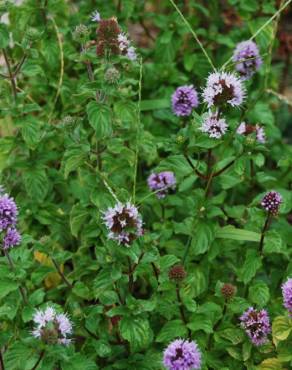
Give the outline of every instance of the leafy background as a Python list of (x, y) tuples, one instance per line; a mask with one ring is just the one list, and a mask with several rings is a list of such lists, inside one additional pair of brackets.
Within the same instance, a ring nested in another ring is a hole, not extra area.
[[(23, 235), (22, 245), (9, 252), (17, 269), (11, 272), (4, 255), (0, 259), (0, 345), (5, 369), (32, 370), (42, 347), (31, 335), (34, 308), (53, 304), (69, 313), (74, 323), (74, 345), (67, 348), (49, 346), (38, 369), (162, 369), (162, 350), (176, 337), (187, 337), (188, 329), (203, 353), (203, 369), (247, 369), (276, 370), (292, 368), (291, 323), (282, 305), (280, 284), (292, 273), (291, 257), (291, 125), (291, 73), (290, 64), (291, 42), (291, 8), (287, 7), (277, 14), (284, 1), (229, 0), (179, 1), (175, 2), (184, 16), (184, 20), (170, 1), (103, 1), (28, 0), (15, 2), (1, 1), (0, 46), (1, 50), (0, 65), (0, 155), (1, 183), (15, 199), (20, 209), (20, 229)], [(171, 113), (170, 98), (176, 86), (193, 83), (200, 91), (211, 68), (190, 29), (194, 30), (216, 67), (220, 68), (231, 55), (236, 43), (253, 36), (275, 13), (276, 15), (256, 36), (264, 61), (262, 68), (247, 85), (248, 96), (242, 110), (229, 111), (230, 130), (224, 141), (214, 142), (197, 130), (204, 107), (199, 107), (187, 126)], [(85, 55), (80, 53), (81, 47), (73, 36), (75, 27), (83, 23), (90, 29), (90, 40), (96, 39), (96, 24), (90, 21), (90, 14), (97, 9), (103, 18), (115, 16), (138, 48), (139, 58), (134, 64), (123, 58), (97, 58), (93, 46)], [(115, 203), (115, 197), (122, 201), (135, 200), (145, 224), (145, 236), (128, 248), (123, 248), (108, 240), (100, 213)], [(238, 318), (249, 305), (267, 309), (273, 322), (273, 331), (268, 344), (254, 349), (240, 327)], [(285, 201), (266, 236), (263, 256), (258, 252), (259, 236), (266, 216), (258, 203), (266, 190), (279, 190)], [(146, 177), (154, 170), (173, 170), (177, 179), (177, 191), (162, 202), (148, 192)], [(183, 155), (186, 151), (203, 173), (207, 170), (206, 153), (211, 147), (217, 171), (235, 159), (234, 165), (213, 180), (210, 196), (205, 196), (206, 182), (198, 177)], [(261, 147), (232, 134), (242, 118), (252, 123), (260, 122), (266, 129), (267, 144)], [(176, 285), (168, 279), (169, 268), (182, 260), (188, 275), (179, 288), (182, 302), (177, 302)], [(236, 285), (237, 293), (225, 310), (220, 288), (225, 281)], [(1, 75), (7, 73), (4, 52), (17, 74), (14, 87)], [(115, 85), (106, 82), (105, 73), (113, 65), (120, 71), (121, 77)], [(18, 286), (26, 287), (29, 303), (23, 304)], [(88, 79), (86, 63), (89, 59), (94, 71), (94, 81)], [(180, 310), (183, 306), (187, 320), (183, 322)]]

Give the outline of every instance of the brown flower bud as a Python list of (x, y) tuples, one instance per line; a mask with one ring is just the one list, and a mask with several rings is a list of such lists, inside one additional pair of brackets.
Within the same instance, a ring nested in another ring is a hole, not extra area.
[(232, 299), (236, 292), (236, 287), (234, 285), (227, 283), (226, 283), (222, 286), (221, 291), (221, 293), (225, 299), (225, 300), (229, 300)]
[(181, 282), (186, 276), (186, 272), (183, 266), (179, 264), (174, 266), (173, 266), (169, 271), (168, 275), (170, 280), (174, 280), (177, 283)]

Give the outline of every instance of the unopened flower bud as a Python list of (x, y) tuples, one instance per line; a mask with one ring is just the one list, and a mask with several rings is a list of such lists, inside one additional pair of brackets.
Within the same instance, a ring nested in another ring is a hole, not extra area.
[(119, 79), (120, 77), (120, 73), (115, 67), (111, 67), (106, 70), (104, 77), (107, 82), (111, 84), (112, 84), (116, 83)]
[(77, 26), (76, 27), (72, 34), (74, 40), (78, 42), (82, 42), (83, 43), (88, 37), (90, 33), (90, 31), (87, 26), (81, 24)]
[(26, 30), (25, 37), (28, 42), (34, 42), (38, 40), (41, 36), (41, 31), (40, 33), (38, 29), (31, 27)]
[(229, 300), (233, 298), (236, 292), (236, 287), (234, 285), (227, 283), (226, 283), (222, 286), (221, 290), (221, 293), (225, 300)]
[(183, 266), (179, 264), (174, 266), (169, 270), (169, 271), (168, 275), (170, 280), (172, 280), (178, 283), (182, 281), (183, 281), (186, 276), (186, 272)]

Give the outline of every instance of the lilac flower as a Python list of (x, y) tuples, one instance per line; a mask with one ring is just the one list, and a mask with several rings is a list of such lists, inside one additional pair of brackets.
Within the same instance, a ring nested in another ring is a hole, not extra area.
[(257, 124), (255, 128), (256, 132), (256, 138), (258, 142), (264, 144), (266, 142), (266, 138), (264, 128)]
[(271, 191), (267, 193), (266, 193), (261, 202), (261, 205), (265, 210), (274, 215), (277, 215), (279, 210), (280, 205), (282, 202), (282, 198), (281, 194), (275, 191)]
[(18, 211), (17, 207), (13, 198), (8, 196), (8, 194), (3, 194), (5, 195), (0, 195), (0, 232), (6, 229), (10, 226), (14, 226), (16, 224), (17, 220)]
[(269, 318), (268, 314), (266, 310), (257, 310), (252, 307), (250, 307), (240, 318), (242, 328), (245, 330), (251, 341), (254, 345), (259, 346), (267, 342), (267, 336), (271, 330)]
[(282, 292), (284, 304), (284, 306), (288, 311), (291, 317), (292, 315), (292, 278), (289, 278), (282, 286)]
[(126, 54), (129, 60), (130, 59), (131, 61), (135, 61), (137, 58), (136, 49), (132, 46), (130, 46), (127, 50), (127, 54)]
[(6, 233), (3, 239), (3, 249), (8, 249), (20, 244), (21, 240), (21, 236), (17, 230), (17, 229), (9, 227), (6, 231)]
[(163, 365), (169, 370), (186, 370), (201, 369), (201, 353), (195, 341), (190, 341), (181, 339), (177, 339), (168, 345), (164, 352)]
[(100, 14), (97, 10), (93, 12), (91, 16), (91, 21), (95, 22), (99, 22), (101, 19), (101, 18)]
[(193, 86), (194, 85), (190, 85), (188, 86), (184, 86), (178, 87), (172, 96), (172, 109), (175, 115), (180, 116), (188, 116), (192, 113), (192, 109), (198, 106), (199, 103), (198, 96), (197, 92)]
[(221, 106), (225, 104), (228, 104), (232, 106), (239, 106), (243, 101), (245, 97), (245, 90), (240, 79), (235, 75), (230, 73), (222, 72), (215, 72), (210, 74), (207, 80), (207, 84), (204, 90), (202, 95), (204, 100), (208, 105), (208, 107), (214, 106)]
[(48, 307), (44, 310), (38, 310), (34, 313), (33, 319), (35, 327), (32, 333), (34, 337), (39, 339), (48, 344), (60, 344), (67, 345), (71, 343), (71, 339), (67, 337), (72, 333), (72, 324), (67, 315), (65, 314), (58, 314), (53, 307)]
[(150, 189), (150, 190), (155, 191), (159, 190), (156, 194), (157, 197), (161, 199), (165, 197), (170, 190), (175, 190), (176, 180), (173, 172), (169, 171), (162, 171), (164, 172), (157, 173), (153, 173), (148, 177), (147, 182)]
[(105, 213), (104, 211), (103, 219), (105, 224), (109, 231), (108, 238), (116, 241), (120, 244), (127, 246), (133, 242), (136, 238), (140, 237), (143, 233), (142, 224), (142, 220), (137, 208), (129, 202), (125, 204), (117, 203), (113, 208), (109, 208)]
[(218, 139), (220, 138), (226, 133), (228, 126), (225, 119), (223, 118), (218, 118), (216, 113), (209, 112), (209, 114), (204, 120), (202, 125), (200, 129), (203, 132), (208, 133), (209, 137)]
[(120, 33), (118, 36), (118, 39), (119, 47), (122, 52), (127, 50), (130, 44), (130, 42), (127, 37), (124, 33)]
[(237, 45), (233, 55), (233, 60), (236, 64), (235, 68), (244, 80), (248, 79), (254, 74), (256, 70), (258, 70), (262, 63), (262, 60), (257, 46), (255, 42), (249, 40), (241, 42)]
[(259, 143), (263, 144), (266, 142), (266, 138), (264, 128), (258, 124), (255, 125), (255, 126), (248, 124), (244, 123), (246, 122), (241, 122), (236, 131), (237, 134), (246, 135), (246, 136), (254, 132), (255, 132), (256, 135), (256, 139)]

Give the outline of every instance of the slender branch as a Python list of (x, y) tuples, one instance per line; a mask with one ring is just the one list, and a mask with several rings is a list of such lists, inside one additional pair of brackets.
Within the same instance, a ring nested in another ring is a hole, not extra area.
[(176, 10), (187, 27), (193, 36), (195, 40), (198, 44), (206, 58), (209, 63), (214, 71), (216, 71), (216, 69), (213, 63), (204, 47), (198, 37), (196, 33), (192, 28), (191, 26), (173, 0), (169, 0), (170, 2)]
[(61, 270), (58, 264), (54, 258), (52, 256), (51, 258), (53, 263), (58, 273), (62, 279), (65, 284), (71, 289), (73, 288), (73, 286), (68, 280), (64, 274)]
[[(180, 312), (181, 318), (186, 327), (187, 327), (188, 322), (187, 321), (183, 307), (183, 303), (181, 297), (179, 289), (179, 286), (177, 282), (176, 287), (176, 294), (179, 308)], [(187, 328), (189, 339), (191, 336), (191, 332), (189, 328)]]
[[(283, 4), (284, 5), (280, 7), (277, 12), (275, 12), (273, 16), (266, 21), (257, 31), (253, 34), (249, 40), (251, 40), (251, 41), (257, 37), (259, 33), (261, 33), (275, 18), (279, 16), (282, 11), (290, 4), (292, 0), (288, 0), (287, 2)], [(223, 65), (220, 69), (224, 69), (229, 63), (232, 59), (232, 55)]]
[(53, 104), (51, 111), (49, 115), (49, 123), (51, 122), (52, 116), (59, 96), (61, 92), (61, 88), (63, 83), (64, 69), (64, 55), (62, 38), (57, 25), (53, 17), (49, 17), (53, 25), (57, 38), (59, 48), (60, 56), (60, 71), (59, 80), (58, 82), (56, 94), (54, 99)]
[(143, 29), (148, 38), (149, 38), (153, 41), (155, 41), (155, 39), (151, 34), (144, 22), (144, 19), (141, 17), (139, 17), (139, 23)]
[[(12, 272), (13, 271), (15, 274), (15, 267), (13, 262), (10, 256), (8, 251), (6, 250), (4, 250), (4, 253), (7, 259), (10, 266)], [(25, 290), (22, 286), (19, 286), (19, 291), (22, 297), (23, 301), (26, 304), (24, 305), (28, 305), (28, 302)]]
[(120, 304), (123, 305), (124, 305), (125, 302), (124, 301), (122, 298), (122, 297), (118, 288), (116, 282), (114, 284), (115, 292), (117, 293), (119, 300)]
[(27, 54), (23, 54), (22, 58), (18, 64), (17, 65), (15, 70), (13, 74), (14, 78), (16, 78), (22, 67), (27, 58)]
[(263, 253), (264, 242), (265, 234), (268, 229), (270, 225), (270, 223), (272, 219), (272, 215), (269, 211), (266, 219), (265, 222), (265, 223), (261, 232), (261, 237), (260, 241), (259, 248), (260, 255), (264, 254)]
[(10, 81), (13, 95), (14, 100), (16, 103), (17, 95), (17, 88), (14, 76), (13, 75), (9, 59), (7, 54), (6, 49), (2, 48), (4, 58), (8, 71)]
[(38, 359), (35, 365), (34, 366), (31, 370), (33, 370), (37, 369), (37, 368), (42, 360), (44, 356), (45, 352), (45, 350), (42, 350)]
[(138, 98), (137, 113), (137, 118), (136, 139), (135, 154), (134, 171), (133, 192), (133, 203), (135, 203), (136, 195), (136, 189), (137, 175), (138, 165), (139, 145), (140, 138), (141, 118), (141, 99), (142, 89), (143, 69), (143, 62), (141, 57), (140, 59), (139, 80)]
[(201, 173), (193, 164), (191, 160), (187, 154), (185, 153), (184, 152), (184, 156), (189, 164), (198, 176), (203, 179), (207, 179), (208, 177)]
[(5, 370), (4, 361), (2, 353), (2, 349), (0, 347), (0, 370)]

